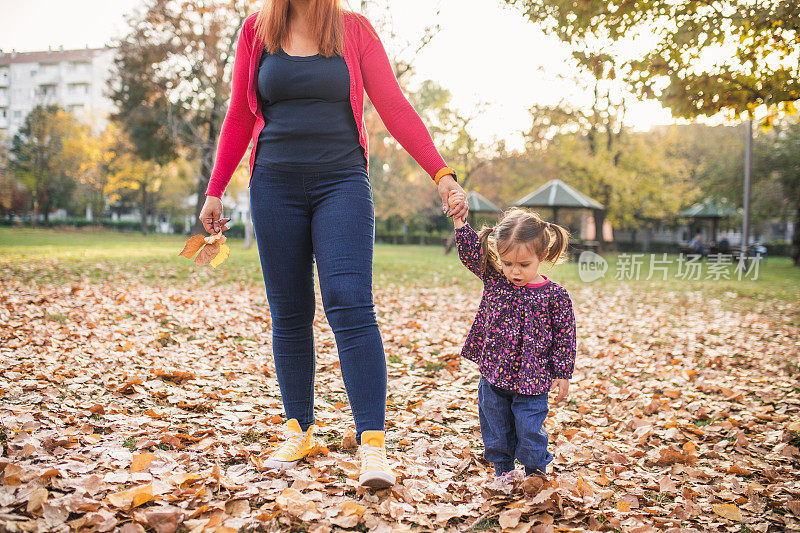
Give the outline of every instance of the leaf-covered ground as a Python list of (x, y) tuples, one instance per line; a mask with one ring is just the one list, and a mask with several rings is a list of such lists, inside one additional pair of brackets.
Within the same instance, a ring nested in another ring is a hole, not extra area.
[(800, 366), (796, 301), (758, 300), (739, 306), (735, 294), (664, 290), (643, 292), (622, 284), (600, 288), (565, 282), (575, 304), (579, 355), (568, 401), (552, 406), (546, 424), (555, 458), (549, 478), (495, 480), (482, 455), (477, 412), (475, 366), (457, 356), (481, 294), (475, 284), (472, 289), (382, 285), (375, 289), (375, 301), (389, 365), (388, 445), (398, 482), (393, 489), (371, 493), (358, 487), (352, 420), (337, 361), (335, 343), (318, 298), (315, 332), (318, 361), (316, 414), (324, 447), (310, 460), (281, 475), (259, 466), (280, 436), (284, 420), (271, 356), (270, 316), (262, 286), (252, 283), (141, 283), (134, 277), (122, 283), (74, 277), (40, 283), (0, 274), (0, 531), (276, 531), (280, 530), (473, 531), (775, 531), (800, 530)]

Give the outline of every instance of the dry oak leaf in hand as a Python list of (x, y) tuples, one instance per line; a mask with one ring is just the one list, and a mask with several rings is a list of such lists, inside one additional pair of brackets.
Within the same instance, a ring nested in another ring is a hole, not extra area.
[(197, 266), (209, 265), (215, 268), (229, 257), (230, 253), (230, 249), (225, 243), (227, 239), (221, 232), (216, 234), (205, 237), (202, 235), (195, 235), (188, 239), (180, 255), (190, 259), (197, 253), (194, 260)]

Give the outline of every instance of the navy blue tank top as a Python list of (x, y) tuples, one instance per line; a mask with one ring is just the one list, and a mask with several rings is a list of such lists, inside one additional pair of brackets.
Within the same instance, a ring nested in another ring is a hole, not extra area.
[(262, 53), (258, 68), (257, 94), (261, 102), (265, 126), (259, 135), (255, 163), (285, 171), (316, 172), (335, 170), (366, 163), (350, 103), (350, 82), (348, 69), (343, 57), (335, 55), (329, 58), (316, 54), (312, 56), (291, 56), (281, 49), (276, 54)]

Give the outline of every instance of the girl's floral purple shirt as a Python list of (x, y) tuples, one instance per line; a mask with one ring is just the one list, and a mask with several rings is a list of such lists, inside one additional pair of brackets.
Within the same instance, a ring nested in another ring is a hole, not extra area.
[(519, 287), (510, 282), (502, 273), (488, 266), (485, 275), (481, 274), (481, 250), (477, 233), (468, 223), (455, 230), (457, 248), (461, 262), (484, 282), (484, 289), (480, 305), (461, 353), (463, 357), (478, 364), (480, 372), (490, 383), (504, 389), (530, 395), (548, 392), (554, 378), (571, 379), (573, 371), (576, 354), (575, 323), (571, 300), (565, 288), (549, 279), (536, 286)]

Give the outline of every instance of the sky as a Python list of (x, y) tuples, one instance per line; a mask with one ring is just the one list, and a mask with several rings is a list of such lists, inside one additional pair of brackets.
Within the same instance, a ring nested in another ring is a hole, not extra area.
[[(452, 104), (468, 116), (479, 101), (488, 103), (486, 111), (474, 120), (472, 134), (485, 143), (504, 138), (509, 148), (522, 147), (521, 133), (530, 126), (529, 107), (535, 104), (557, 104), (561, 99), (573, 104), (588, 104), (589, 94), (569, 79), (576, 73), (568, 64), (569, 52), (567, 46), (544, 34), (518, 12), (505, 7), (501, 0), (395, 0), (389, 3), (388, 21), (402, 39), (414, 42), (421, 37), (425, 26), (438, 22), (441, 28), (435, 37), (414, 59), (415, 76), (411, 84), (430, 78), (452, 92)], [(142, 4), (141, 0), (0, 0), (0, 48), (3, 52), (44, 50), (61, 46), (66, 49), (103, 46), (125, 31), (124, 15)], [(648, 130), (652, 125), (673, 123), (670, 113), (657, 102), (636, 102), (628, 107), (627, 124), (635, 130)], [(344, 0), (345, 5), (358, 7), (360, 0)], [(389, 55), (395, 51), (392, 43), (385, 39)], [(379, 16), (368, 11), (366, 15), (372, 19)]]

